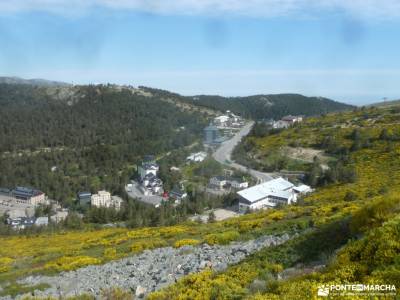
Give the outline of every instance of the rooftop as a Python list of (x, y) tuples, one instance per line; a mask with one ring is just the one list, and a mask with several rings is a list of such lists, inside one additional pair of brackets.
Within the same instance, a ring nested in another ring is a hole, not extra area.
[(12, 192), (15, 194), (32, 197), (33, 196), (35, 196), (43, 194), (44, 193), (40, 191), (32, 188), (23, 187), (19, 187), (17, 186)]
[(284, 198), (290, 197), (291, 194), (289, 190), (294, 186), (292, 183), (286, 180), (281, 177), (274, 179), (269, 181), (243, 190), (237, 193), (242, 197), (251, 202), (255, 202), (268, 196), (273, 196), (277, 197)]

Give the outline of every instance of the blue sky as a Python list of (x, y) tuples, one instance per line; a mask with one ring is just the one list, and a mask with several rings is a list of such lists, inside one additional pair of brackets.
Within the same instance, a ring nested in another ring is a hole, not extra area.
[(68, 0), (16, 0), (0, 3), (0, 75), (59, 80), (76, 83), (112, 83), (150, 86), (174, 91), (187, 95), (201, 94), (242, 95), (294, 92), (308, 95), (323, 96), (350, 103), (361, 104), (381, 101), (384, 96), (390, 99), (400, 98), (400, 37), (400, 4), (391, 0), (316, 1), (312, 0), (219, 0), (196, 1), (192, 0), (90, 0), (84, 1)]

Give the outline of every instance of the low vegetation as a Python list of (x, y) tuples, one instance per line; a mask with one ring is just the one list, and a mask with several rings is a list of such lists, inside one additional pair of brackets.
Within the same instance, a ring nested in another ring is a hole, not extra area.
[[(400, 235), (400, 157), (397, 149), (400, 149), (400, 134), (399, 111), (395, 109), (383, 109), (369, 108), (346, 113), (328, 115), (321, 118), (311, 118), (299, 127), (262, 137), (249, 137), (254, 151), (261, 153), (271, 148), (278, 149), (280, 145), (286, 145), (296, 138), (302, 147), (311, 147), (323, 149), (329, 154), (335, 156), (342, 166), (338, 163), (331, 165), (331, 169), (324, 172), (320, 169), (317, 178), (319, 187), (316, 192), (302, 199), (297, 207), (293, 207), (300, 216), (310, 216), (308, 229), (294, 239), (283, 245), (267, 249), (255, 254), (224, 272), (218, 273), (209, 270), (188, 276), (172, 286), (152, 294), (149, 299), (316, 299), (317, 289), (321, 285), (354, 283), (371, 284), (393, 284), (400, 287)], [(335, 167), (354, 170), (354, 174), (345, 179), (346, 172), (342, 171), (333, 176), (330, 172), (335, 172)], [(276, 212), (276, 219), (287, 218), (289, 207)], [(253, 225), (257, 228), (257, 221), (243, 221)], [(281, 270), (292, 270), (292, 275)]]

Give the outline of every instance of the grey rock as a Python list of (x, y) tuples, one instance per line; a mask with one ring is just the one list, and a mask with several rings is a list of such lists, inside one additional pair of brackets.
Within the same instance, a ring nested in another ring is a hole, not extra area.
[[(251, 241), (239, 242), (234, 242), (228, 245), (212, 245), (204, 244), (196, 246), (185, 246), (177, 249), (169, 247), (147, 250), (140, 254), (102, 265), (88, 266), (74, 271), (61, 273), (56, 276), (30, 276), (17, 282), (24, 284), (33, 285), (44, 283), (50, 284), (50, 288), (44, 291), (35, 291), (35, 296), (42, 297), (51, 296), (55, 297), (80, 294), (89, 292), (99, 299), (102, 288), (116, 286), (134, 292), (137, 298), (144, 297), (150, 292), (167, 286), (174, 283), (178, 279), (185, 275), (200, 271), (208, 267), (216, 271), (224, 271), (229, 265), (238, 263), (247, 256), (264, 248), (276, 244), (281, 244), (290, 239), (289, 235), (285, 234), (281, 236), (263, 236)], [(0, 297), (1, 300), (10, 300), (10, 296)]]

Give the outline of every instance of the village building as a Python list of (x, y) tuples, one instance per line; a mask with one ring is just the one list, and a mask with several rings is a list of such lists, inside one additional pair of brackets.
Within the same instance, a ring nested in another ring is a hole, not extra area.
[(185, 159), (189, 162), (201, 162), (205, 160), (207, 156), (207, 153), (205, 152), (196, 152), (198, 153), (193, 153)]
[(230, 179), (229, 180), (229, 184), (230, 184), (232, 188), (237, 189), (241, 189), (248, 188), (249, 182), (240, 178), (232, 178)]
[(228, 110), (224, 115), (221, 115), (215, 118), (214, 118), (213, 122), (215, 126), (220, 127), (239, 127), (243, 125), (243, 121), (241, 117), (235, 114)]
[(214, 188), (218, 189), (222, 189), (231, 187), (238, 190), (242, 189), (247, 188), (249, 184), (247, 181), (240, 178), (234, 178), (223, 176), (215, 176), (211, 178), (210, 177), (209, 185)]
[(210, 179), (209, 183), (213, 188), (222, 189), (226, 186), (227, 186), (228, 182), (227, 178), (224, 176), (215, 176), (211, 178)]
[(91, 197), (91, 205), (97, 207), (116, 208), (114, 209), (118, 210), (121, 208), (123, 201), (120, 197), (116, 196), (111, 196), (110, 192), (104, 191), (99, 191), (98, 194), (93, 194)]
[(187, 194), (183, 189), (175, 188), (170, 192), (169, 193), (169, 197), (178, 201), (180, 201), (186, 198), (187, 198), (188, 195)]
[(292, 183), (286, 180), (281, 177), (274, 179), (252, 187), (242, 190), (237, 193), (239, 197), (239, 212), (245, 212), (248, 210), (254, 210), (268, 208), (273, 208), (279, 205), (289, 205), (297, 202), (297, 198), (299, 194), (303, 194), (305, 192), (298, 192), (306, 190), (306, 185), (302, 185), (300, 189), (296, 190), (297, 187)]
[(141, 166), (139, 166), (138, 171), (140, 178), (142, 179), (147, 175), (152, 174), (156, 177), (159, 170), (159, 165), (154, 162), (143, 162)]
[(280, 120), (287, 122), (291, 125), (294, 125), (295, 123), (299, 123), (303, 121), (303, 117), (301, 116), (297, 116), (287, 115), (289, 116), (285, 116)]
[(16, 202), (33, 205), (34, 206), (36, 206), (40, 204), (48, 204), (47, 198), (45, 194), (45, 193), (35, 189), (24, 187), (17, 187), (10, 192), (10, 196), (16, 199)]
[(160, 195), (164, 193), (163, 184), (162, 180), (157, 176), (159, 170), (159, 166), (154, 160), (153, 156), (146, 156), (142, 164), (138, 169), (140, 186), (139, 187), (142, 193), (146, 196), (156, 195)]
[(273, 122), (272, 127), (272, 128), (277, 129), (285, 129), (290, 127), (290, 123), (286, 121), (280, 120)]

